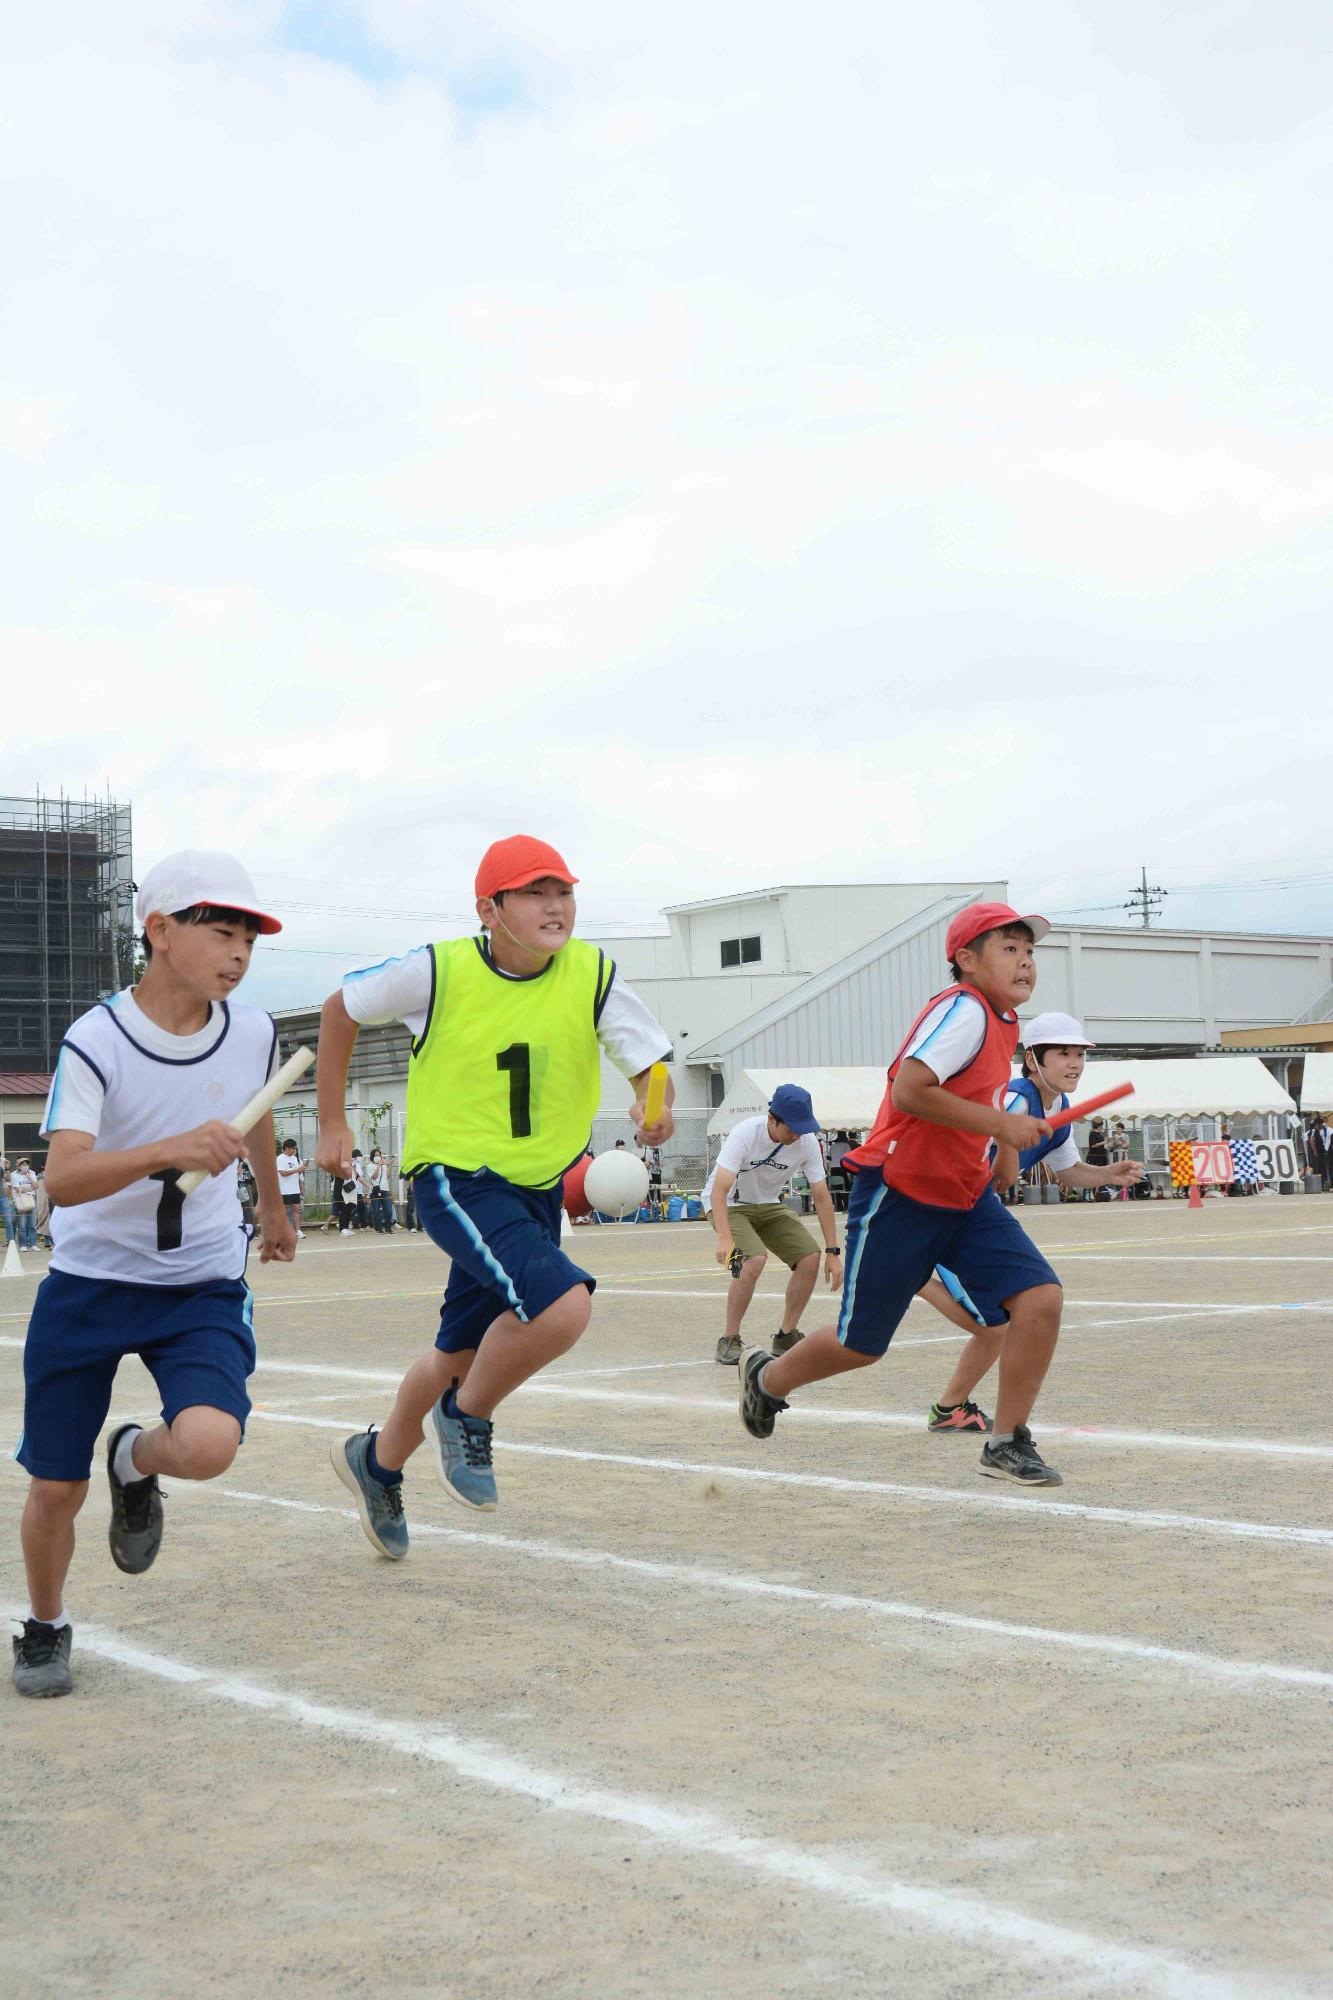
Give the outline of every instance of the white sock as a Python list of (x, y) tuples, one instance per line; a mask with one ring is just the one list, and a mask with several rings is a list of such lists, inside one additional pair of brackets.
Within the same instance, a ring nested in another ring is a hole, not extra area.
[(38, 1622), (46, 1624), (55, 1629), (59, 1629), (72, 1623), (63, 1608), (52, 1618), (43, 1620), (37, 1619), (37, 1614), (30, 1608), (28, 1616)]
[(112, 1471), (116, 1479), (122, 1484), (137, 1482), (148, 1476), (136, 1467), (133, 1460), (133, 1445), (143, 1435), (141, 1427), (136, 1426), (126, 1430), (122, 1435), (113, 1457)]

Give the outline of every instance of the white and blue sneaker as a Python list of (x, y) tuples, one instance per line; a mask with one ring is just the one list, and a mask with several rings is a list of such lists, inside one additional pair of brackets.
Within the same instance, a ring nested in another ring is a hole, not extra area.
[(478, 1511), (494, 1511), (498, 1505), (498, 1495), (492, 1467), (492, 1446), (493, 1426), (490, 1420), (460, 1413), (450, 1417), (444, 1408), (453, 1388), (432, 1407), (427, 1430), (439, 1476), (447, 1492), (463, 1505)]
[(378, 1551), (393, 1560), (400, 1560), (408, 1553), (409, 1538), (403, 1505), (401, 1479), (387, 1486), (373, 1476), (367, 1465), (368, 1450), (375, 1433), (373, 1428), (343, 1440), (333, 1440), (330, 1447), (330, 1458), (334, 1471), (356, 1501), (358, 1515), (366, 1537)]

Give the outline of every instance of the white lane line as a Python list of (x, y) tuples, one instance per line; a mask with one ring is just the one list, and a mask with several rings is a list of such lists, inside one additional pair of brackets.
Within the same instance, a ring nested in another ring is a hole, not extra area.
[[(681, 1563), (629, 1557), (602, 1550), (588, 1550), (537, 1539), (412, 1522), (412, 1537), (438, 1539), (551, 1563), (592, 1570), (611, 1570), (670, 1585), (794, 1605), (823, 1612), (859, 1614), (877, 1620), (903, 1621), (1071, 1650), (1079, 1653), (1137, 1660), (1243, 1686), (1281, 1686), (1317, 1693), (1333, 1693), (1333, 1672), (1264, 1662), (1237, 1661), (1113, 1635), (1046, 1628), (848, 1593), (820, 1590)], [(219, 1495), (230, 1500), (357, 1521), (356, 1510), (237, 1489), (218, 1488)], [(211, 1490), (206, 1486), (197, 1490), (205, 1498)]]
[[(1035, 1523), (1057, 1518), (1216, 1537), (1333, 1548), (1333, 1529), (1272, 1525), (1236, 1520), (1058, 1501), (1034, 1494), (1026, 1498), (995, 1491), (976, 1491), (792, 1472), (710, 1462), (685, 1461), (668, 1457), (592, 1451), (522, 1442), (496, 1439), (496, 1449), (511, 1453), (656, 1471), (665, 1471), (800, 1488), (906, 1499), (934, 1506), (1013, 1510), (1020, 1519)], [(313, 1428), (346, 1430), (347, 1426), (336, 1419), (254, 1411), (254, 1420)]]
[[(851, 1907), (890, 1918), (901, 1933), (947, 1938), (970, 1950), (981, 1940), (1048, 1964), (1062, 1965), (1127, 1993), (1150, 1991), (1169, 2000), (1253, 2000), (1274, 1991), (1265, 1978), (1245, 1972), (1238, 1983), (1155, 1951), (1124, 1946), (981, 1899), (886, 1876), (845, 1851), (796, 1847), (747, 1833), (707, 1807), (680, 1807), (646, 1795), (618, 1792), (559, 1769), (544, 1769), (519, 1756), (436, 1725), (325, 1704), (291, 1691), (148, 1650), (103, 1627), (79, 1625), (78, 1650), (203, 1697), (367, 1746), (379, 1752), (443, 1766), (460, 1779), (554, 1811), (635, 1830), (659, 1847), (672, 1847), (692, 1860), (719, 1861)], [(22, 1609), (6, 1604), (3, 1615), (21, 1620)]]
[[(1333, 1460), (1333, 1444), (1245, 1438), (1213, 1438), (1196, 1434), (1143, 1433), (1042, 1422), (1041, 1432), (1091, 1443), (1250, 1454), (1277, 1457)], [(542, 1394), (584, 1401), (653, 1408), (660, 1406), (735, 1414), (735, 1398), (705, 1398), (653, 1392), (566, 1387), (550, 1375), (523, 1383), (516, 1395)], [(875, 1426), (925, 1431), (921, 1411), (887, 1411), (802, 1404), (788, 1410), (788, 1418), (836, 1425)], [(402, 1377), (393, 1371), (262, 1359), (255, 1371), (396, 1387)], [(650, 1364), (654, 1366), (693, 1367), (712, 1363)], [(618, 1370), (582, 1372), (615, 1374)]]
[(578, 1378), (623, 1376), (632, 1373), (717, 1367), (717, 1363), (710, 1355), (691, 1359), (575, 1369), (559, 1369), (555, 1371), (561, 1380)]
[(1333, 1255), (1294, 1253), (1284, 1255), (1256, 1254), (1208, 1253), (1141, 1254), (1136, 1252), (1064, 1252), (1054, 1249), (1052, 1254), (1076, 1261), (1110, 1261), (1118, 1263), (1165, 1263), (1175, 1265), (1187, 1263), (1210, 1264), (1312, 1264), (1333, 1263)]

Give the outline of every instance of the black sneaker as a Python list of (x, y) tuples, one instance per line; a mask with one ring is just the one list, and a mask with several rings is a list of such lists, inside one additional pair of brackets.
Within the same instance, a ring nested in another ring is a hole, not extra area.
[(125, 1432), (142, 1428), (131, 1424), (119, 1427), (110, 1437), (107, 1447), (107, 1471), (111, 1494), (110, 1548), (115, 1565), (124, 1573), (139, 1574), (150, 1568), (159, 1550), (163, 1531), (163, 1502), (156, 1474), (127, 1484), (118, 1480), (113, 1469), (115, 1454)]
[(1029, 1429), (1025, 1426), (1017, 1426), (1011, 1441), (1001, 1442), (988, 1441), (983, 1447), (979, 1469), (984, 1476), (1007, 1478), (1029, 1485), (1059, 1486), (1063, 1484), (1062, 1476), (1042, 1459), (1035, 1446)]
[(13, 1638), (13, 1681), (19, 1694), (36, 1698), (49, 1698), (67, 1694), (72, 1690), (73, 1682), (69, 1664), (72, 1636), (72, 1627), (67, 1623), (58, 1628), (35, 1619), (27, 1619), (22, 1634)]
[(759, 1386), (758, 1374), (773, 1356), (757, 1346), (743, 1349), (739, 1365), (740, 1412), (743, 1423), (752, 1436), (762, 1440), (770, 1437), (774, 1431), (776, 1415), (789, 1407), (785, 1401), (771, 1397)]
[(773, 1342), (772, 1352), (776, 1356), (782, 1356), (802, 1340), (805, 1336), (799, 1330), (790, 1332), (780, 1329)]

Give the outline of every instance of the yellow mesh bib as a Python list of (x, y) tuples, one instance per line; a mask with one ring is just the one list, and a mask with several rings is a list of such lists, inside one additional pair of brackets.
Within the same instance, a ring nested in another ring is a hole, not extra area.
[(550, 1188), (586, 1146), (600, 1099), (601, 1067), (596, 1024), (614, 976), (614, 965), (596, 947), (574, 937), (538, 975), (513, 979), (494, 969), (481, 939), (471, 938), (433, 944), (434, 989), (427, 1023), (413, 1050), (408, 1079), (404, 1171), (412, 1173), (434, 1163), (469, 1171), (485, 1167), (520, 1186)]

